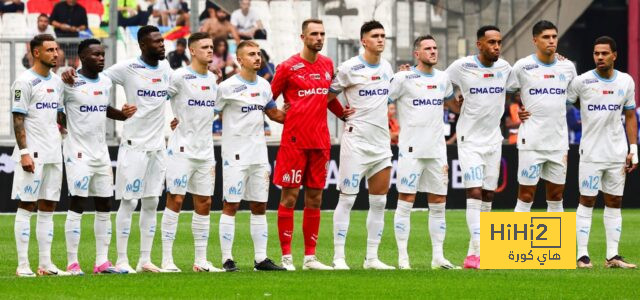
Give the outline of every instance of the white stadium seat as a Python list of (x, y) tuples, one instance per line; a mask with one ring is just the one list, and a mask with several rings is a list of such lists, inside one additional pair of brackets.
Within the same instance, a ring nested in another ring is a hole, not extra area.
[(99, 15), (95, 14), (87, 14), (89, 28), (91, 28), (100, 27), (101, 19)]
[(21, 13), (6, 13), (2, 15), (2, 30), (0, 36), (5, 37), (27, 37), (28, 34), (27, 23), (25, 15)]
[(342, 16), (342, 38), (360, 40), (360, 28), (363, 22), (360, 16)]

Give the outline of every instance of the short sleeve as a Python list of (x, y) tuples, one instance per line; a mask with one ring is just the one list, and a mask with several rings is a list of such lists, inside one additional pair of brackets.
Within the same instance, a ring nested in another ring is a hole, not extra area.
[(452, 83), (448, 76), (444, 76), (446, 77), (445, 82), (445, 99), (450, 99), (454, 97), (454, 92)]
[(349, 73), (346, 69), (347, 69), (344, 64), (343, 64), (338, 67), (338, 68), (330, 87), (330, 92), (335, 93), (333, 94), (338, 94), (342, 92), (344, 88), (350, 86), (350, 82)]
[(224, 88), (221, 86), (219, 86), (216, 93), (216, 102), (214, 110), (220, 112), (223, 110), (225, 104), (224, 93)]
[(24, 114), (28, 114), (28, 108), (30, 104), (31, 100), (31, 89), (30, 85), (26, 82), (20, 81), (15, 81), (11, 88), (11, 98), (13, 103), (12, 106), (12, 112)]
[(168, 94), (169, 98), (174, 98), (175, 95), (179, 93), (180, 87), (180, 80), (182, 77), (180, 73), (181, 72), (175, 72), (170, 75), (170, 78), (168, 88)]
[(402, 95), (402, 84), (404, 80), (404, 76), (400, 72), (395, 74), (391, 80), (390, 84), (389, 101), (390, 102), (392, 102), (398, 100)]
[(577, 100), (579, 96), (580, 88), (580, 82), (578, 78), (576, 78), (570, 82), (567, 92), (567, 102), (572, 103), (576, 103)]
[(515, 92), (521, 89), (521, 84), (518, 77), (520, 68), (516, 67), (514, 67), (511, 71), (508, 78), (507, 77), (506, 88), (507, 92)]
[(626, 110), (635, 109), (635, 82), (630, 78), (629, 80), (627, 89), (625, 94), (625, 98), (624, 109)]
[(460, 86), (461, 77), (461, 73), (459, 69), (459, 61), (457, 60), (452, 63), (445, 71), (449, 77), (450, 81), (454, 84)]
[(289, 73), (287, 67), (283, 64), (279, 64), (276, 69), (274, 76), (271, 82), (271, 92), (273, 97), (279, 97), (286, 87), (288, 79)]
[(127, 72), (127, 63), (121, 62), (123, 63), (118, 63), (104, 70), (103, 74), (110, 78), (114, 83), (118, 84), (123, 85), (126, 80)]

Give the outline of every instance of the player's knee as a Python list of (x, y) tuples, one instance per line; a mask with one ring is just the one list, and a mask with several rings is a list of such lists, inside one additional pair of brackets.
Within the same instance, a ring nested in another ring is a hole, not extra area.
[(250, 202), (250, 209), (252, 214), (255, 215), (264, 215), (266, 212), (266, 203), (260, 202)]
[(493, 202), (493, 201), (495, 197), (495, 193), (494, 191), (482, 190), (482, 200), (485, 202)]
[(110, 198), (100, 197), (96, 197), (94, 200), (95, 207), (96, 211), (101, 212), (109, 212), (111, 209), (111, 203)]
[(481, 188), (470, 188), (466, 190), (466, 195), (468, 199), (475, 199), (482, 200), (482, 192)]
[(283, 188), (280, 204), (288, 208), (293, 208), (295, 205), (296, 201), (298, 197), (298, 192), (288, 191), (284, 189)]
[(518, 199), (524, 202), (529, 203), (533, 201), (534, 193), (536, 187), (534, 186), (533, 185), (533, 189), (529, 186), (520, 186), (518, 192)]
[(415, 201), (416, 196), (415, 194), (403, 193), (398, 193), (398, 199), (407, 202), (414, 203)]
[(594, 196), (583, 196), (581, 195), (579, 199), (579, 203), (584, 206), (589, 207), (594, 207), (596, 201), (596, 197)]
[(605, 205), (606, 206), (612, 208), (621, 208), (622, 198), (622, 196), (605, 195), (604, 199)]
[(235, 216), (239, 207), (239, 203), (230, 203), (226, 201), (224, 201), (223, 204), (222, 213), (229, 216)]
[(147, 197), (149, 198), (144, 198), (141, 202), (141, 211), (150, 212), (154, 212), (157, 210), (158, 202), (158, 198), (156, 197)]
[[(84, 210), (83, 205), (83, 204), (86, 200), (86, 198), (77, 196), (72, 196), (70, 197), (69, 206), (69, 210), (70, 210), (79, 214), (82, 214)], [(96, 205), (96, 211), (97, 209), (97, 203)]]
[(19, 201), (18, 204), (18, 208), (26, 210), (30, 212), (32, 212), (35, 210), (36, 206), (36, 202), (27, 202)]
[(345, 209), (350, 210), (353, 206), (355, 202), (356, 198), (357, 195), (353, 194), (343, 194), (341, 193), (339, 197), (338, 206), (340, 206)]
[(57, 202), (46, 200), (38, 200), (38, 210), (47, 212), (51, 212), (55, 211), (56, 205)]

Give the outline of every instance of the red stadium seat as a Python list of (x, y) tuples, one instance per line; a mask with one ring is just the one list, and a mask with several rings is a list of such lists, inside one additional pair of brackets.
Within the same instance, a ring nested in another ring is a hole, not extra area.
[(103, 4), (100, 1), (96, 0), (78, 0), (78, 4), (79, 4), (84, 7), (88, 14), (96, 14), (102, 17), (104, 10)]
[(49, 15), (50, 15), (52, 11), (55, 4), (60, 1), (54, 0), (30, 0), (26, 2), (27, 10), (30, 13), (43, 13)]

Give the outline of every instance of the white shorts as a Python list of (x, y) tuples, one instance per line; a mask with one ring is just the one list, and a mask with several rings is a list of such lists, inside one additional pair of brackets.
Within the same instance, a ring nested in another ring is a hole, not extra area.
[(261, 202), (265, 203), (268, 199), (270, 180), (271, 169), (269, 164), (252, 164), (254, 165), (226, 166), (223, 169), (223, 194), (224, 200), (230, 203), (238, 203), (242, 200), (248, 201)]
[(473, 188), (480, 187), (484, 190), (494, 191), (496, 189), (500, 171), (502, 144), (481, 146), (461, 143), (458, 147), (458, 157), (461, 169), (463, 173), (463, 183), (466, 188)]
[(118, 156), (116, 174), (116, 182), (115, 197), (117, 200), (126, 199), (124, 200), (139, 199), (145, 197), (159, 197), (162, 195), (165, 178), (166, 167), (165, 166), (166, 150), (143, 151), (134, 149), (126, 145), (121, 145), (118, 152)]
[(412, 158), (401, 156), (398, 160), (397, 178), (396, 185), (398, 192), (402, 193), (413, 194), (417, 192), (426, 192), (439, 195), (447, 195), (448, 181), (448, 166), (446, 158)]
[(109, 163), (94, 166), (90, 165), (83, 161), (75, 158), (67, 157), (65, 161), (66, 178), (69, 194), (73, 196), (86, 197), (109, 197), (113, 196), (113, 173), (109, 158)]
[(166, 186), (169, 193), (176, 195), (185, 195), (187, 192), (193, 195), (208, 196), (213, 195), (215, 180), (215, 160), (196, 159), (188, 158), (178, 154), (169, 154), (167, 158), (167, 170), (171, 170), (166, 175)]
[(25, 202), (35, 202), (40, 199), (58, 202), (60, 199), (63, 171), (62, 163), (46, 163), (44, 164), (34, 161), (35, 169), (34, 173), (24, 171), (19, 163), (15, 164), (14, 177), (12, 188), (12, 199), (19, 200)]
[(519, 150), (518, 175), (518, 181), (520, 185), (536, 186), (540, 178), (555, 184), (564, 185), (566, 181), (567, 161), (567, 150)]
[(626, 176), (625, 168), (625, 164), (621, 162), (615, 163), (589, 162), (580, 161), (579, 166), (579, 190), (581, 195), (586, 196), (597, 196), (598, 191), (615, 196), (623, 196)]
[(386, 155), (380, 155), (379, 158), (365, 157), (354, 153), (350, 153), (344, 149), (341, 149), (339, 172), (339, 180), (338, 189), (345, 194), (357, 194), (359, 191), (360, 181), (367, 179), (384, 169), (392, 165), (390, 157)]

